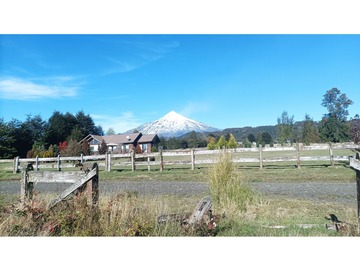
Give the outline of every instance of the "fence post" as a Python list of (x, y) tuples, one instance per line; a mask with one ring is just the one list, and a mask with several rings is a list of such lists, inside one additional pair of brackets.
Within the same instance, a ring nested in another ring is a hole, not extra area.
[(297, 152), (297, 168), (300, 169), (301, 167), (300, 152), (300, 145), (301, 144), (297, 143), (297, 148), (296, 146)]
[(82, 154), (81, 152), (80, 161), (83, 165), (84, 161), (84, 157), (83, 153)]
[(163, 159), (162, 149), (159, 149), (160, 164), (160, 171), (163, 171), (164, 170), (164, 166)]
[(33, 190), (34, 186), (33, 183), (28, 181), (29, 179), (28, 170), (24, 170), (23, 174), (23, 178), (21, 179), (20, 198), (21, 207), (24, 207), (25, 203), (27, 200), (31, 200), (33, 197)]
[(191, 169), (194, 170), (195, 168), (195, 150), (193, 149), (191, 149)]
[(105, 156), (105, 171), (107, 171), (108, 165), (108, 154), (106, 151)]
[(259, 148), (259, 156), (260, 166), (260, 170), (264, 169), (263, 168), (263, 163), (262, 150), (262, 146), (260, 143)]
[(135, 153), (136, 155), (135, 150), (134, 148), (131, 153), (131, 158), (132, 170), (133, 172), (136, 170), (135, 157)]
[(357, 191), (357, 196), (358, 212), (358, 223), (360, 223), (360, 171), (358, 170), (356, 170), (356, 175)]
[(110, 172), (111, 170), (111, 153), (107, 152), (105, 154), (105, 167), (106, 171)]
[(148, 167), (148, 171), (151, 171), (150, 161), (150, 157), (148, 155), (147, 159)]
[(92, 171), (94, 169), (96, 169), (96, 173), (94, 177), (86, 184), (86, 189), (85, 187), (88, 203), (91, 204), (93, 205), (91, 206), (95, 206), (98, 204), (99, 196), (99, 192), (98, 185), (99, 177), (98, 164), (95, 162), (92, 167)]
[(39, 171), (39, 157), (37, 154), (35, 164), (35, 170), (38, 171)]
[(23, 176), (21, 180), (20, 195), (20, 200), (21, 206), (24, 206), (27, 186), (27, 173), (26, 169), (23, 173)]
[(13, 173), (15, 174), (19, 172), (19, 156), (18, 156), (14, 158), (13, 167)]
[(57, 157), (57, 170), (60, 171), (61, 171), (61, 166), (60, 153)]
[(332, 145), (333, 144), (329, 143), (329, 150), (330, 160), (331, 166), (334, 166), (334, 161), (333, 152)]

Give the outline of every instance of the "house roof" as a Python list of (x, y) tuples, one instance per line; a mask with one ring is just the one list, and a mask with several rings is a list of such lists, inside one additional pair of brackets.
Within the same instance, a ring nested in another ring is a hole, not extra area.
[(103, 139), (107, 145), (111, 145), (128, 144), (133, 144), (139, 140), (142, 136), (146, 136), (148, 135), (143, 135), (140, 133), (133, 133), (129, 134), (109, 135), (103, 136), (90, 134), (80, 141), (80, 143), (84, 141), (85, 140), (89, 141), (93, 139), (97, 140), (100, 144)]
[(158, 136), (156, 135), (158, 134), (143, 134), (139, 140), (138, 142), (140, 143), (144, 143), (153, 142), (155, 140), (159, 140)]
[(142, 134), (140, 133), (133, 133), (129, 134), (111, 135), (106, 136), (102, 136), (102, 137), (105, 141), (106, 144), (131, 144), (137, 141), (138, 141)]

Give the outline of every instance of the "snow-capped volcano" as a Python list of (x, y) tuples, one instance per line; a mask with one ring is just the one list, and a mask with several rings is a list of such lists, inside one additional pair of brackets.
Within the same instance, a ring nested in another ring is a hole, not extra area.
[(219, 129), (211, 127), (205, 124), (185, 117), (179, 114), (174, 111), (172, 111), (167, 114), (158, 120), (144, 124), (126, 133), (130, 133), (135, 129), (144, 134), (158, 134), (159, 136), (170, 137), (177, 137), (192, 131), (199, 132), (206, 132), (219, 131)]

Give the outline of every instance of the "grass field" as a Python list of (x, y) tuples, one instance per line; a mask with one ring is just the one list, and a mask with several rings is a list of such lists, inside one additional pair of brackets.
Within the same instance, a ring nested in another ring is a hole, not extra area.
[[(197, 196), (139, 196), (135, 194), (120, 193), (115, 197), (101, 197), (95, 224), (93, 217), (89, 212), (89, 208), (83, 204), (73, 205), (62, 208), (57, 212), (46, 212), (43, 207), (47, 199), (40, 197), (35, 203), (35, 209), (40, 209), (38, 214), (31, 210), (23, 212), (17, 209), (17, 196), (0, 195), (0, 235), (4, 236), (17, 235), (24, 236), (41, 235), (45, 233), (43, 228), (49, 220), (54, 220), (64, 228), (61, 232), (56, 231), (53, 235), (66, 236), (92, 235), (111, 236), (132, 236), (136, 235), (157, 236), (303, 236), (356, 236), (360, 235), (357, 223), (357, 212), (356, 205), (351, 206), (334, 203), (321, 203), (285, 197), (267, 196), (255, 194), (255, 199), (248, 204), (245, 211), (236, 210), (233, 206), (213, 205), (213, 214), (218, 216), (216, 229), (209, 231), (203, 224), (191, 229), (185, 229), (177, 223), (157, 224), (156, 217), (163, 214), (183, 214), (190, 213), (201, 198)], [(320, 161), (316, 162), (302, 162), (301, 170), (297, 168), (293, 162), (267, 163), (261, 171), (257, 163), (234, 163), (233, 170), (245, 185), (250, 182), (316, 182), (329, 183), (355, 182), (355, 174), (346, 162), (336, 162), (334, 166), (330, 166), (330, 162)], [(159, 168), (153, 167), (151, 171), (147, 171), (147, 167), (138, 167), (136, 172), (132, 172), (130, 168), (118, 169), (108, 172), (100, 169), (100, 181), (124, 180), (139, 181), (153, 180), (166, 181), (193, 181), (210, 182), (212, 165), (197, 167), (191, 171), (188, 165), (166, 166), (164, 171), (160, 172)], [(323, 217), (335, 212), (341, 220), (354, 224), (342, 233), (327, 229), (324, 224), (332, 224)], [(11, 169), (12, 163), (0, 163), (0, 181), (9, 180), (21, 180), (22, 173), (13, 174)], [(269, 156), (273, 157), (277, 155), (282, 156), (278, 153), (266, 152)], [(333, 155), (345, 155), (350, 153), (342, 151)], [(325, 153), (313, 151), (313, 155), (325, 155)], [(78, 168), (66, 168), (66, 170), (75, 170)], [(250, 157), (254, 153), (248, 153)]]

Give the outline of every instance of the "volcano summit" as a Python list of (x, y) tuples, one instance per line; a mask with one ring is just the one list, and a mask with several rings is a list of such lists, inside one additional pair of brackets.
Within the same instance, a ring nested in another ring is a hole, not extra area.
[(135, 129), (144, 134), (157, 134), (164, 137), (178, 137), (192, 131), (199, 132), (208, 132), (219, 131), (219, 129), (212, 127), (200, 122), (190, 119), (179, 114), (174, 111), (172, 111), (167, 114), (159, 119), (155, 121), (144, 124), (125, 133), (130, 133)]

